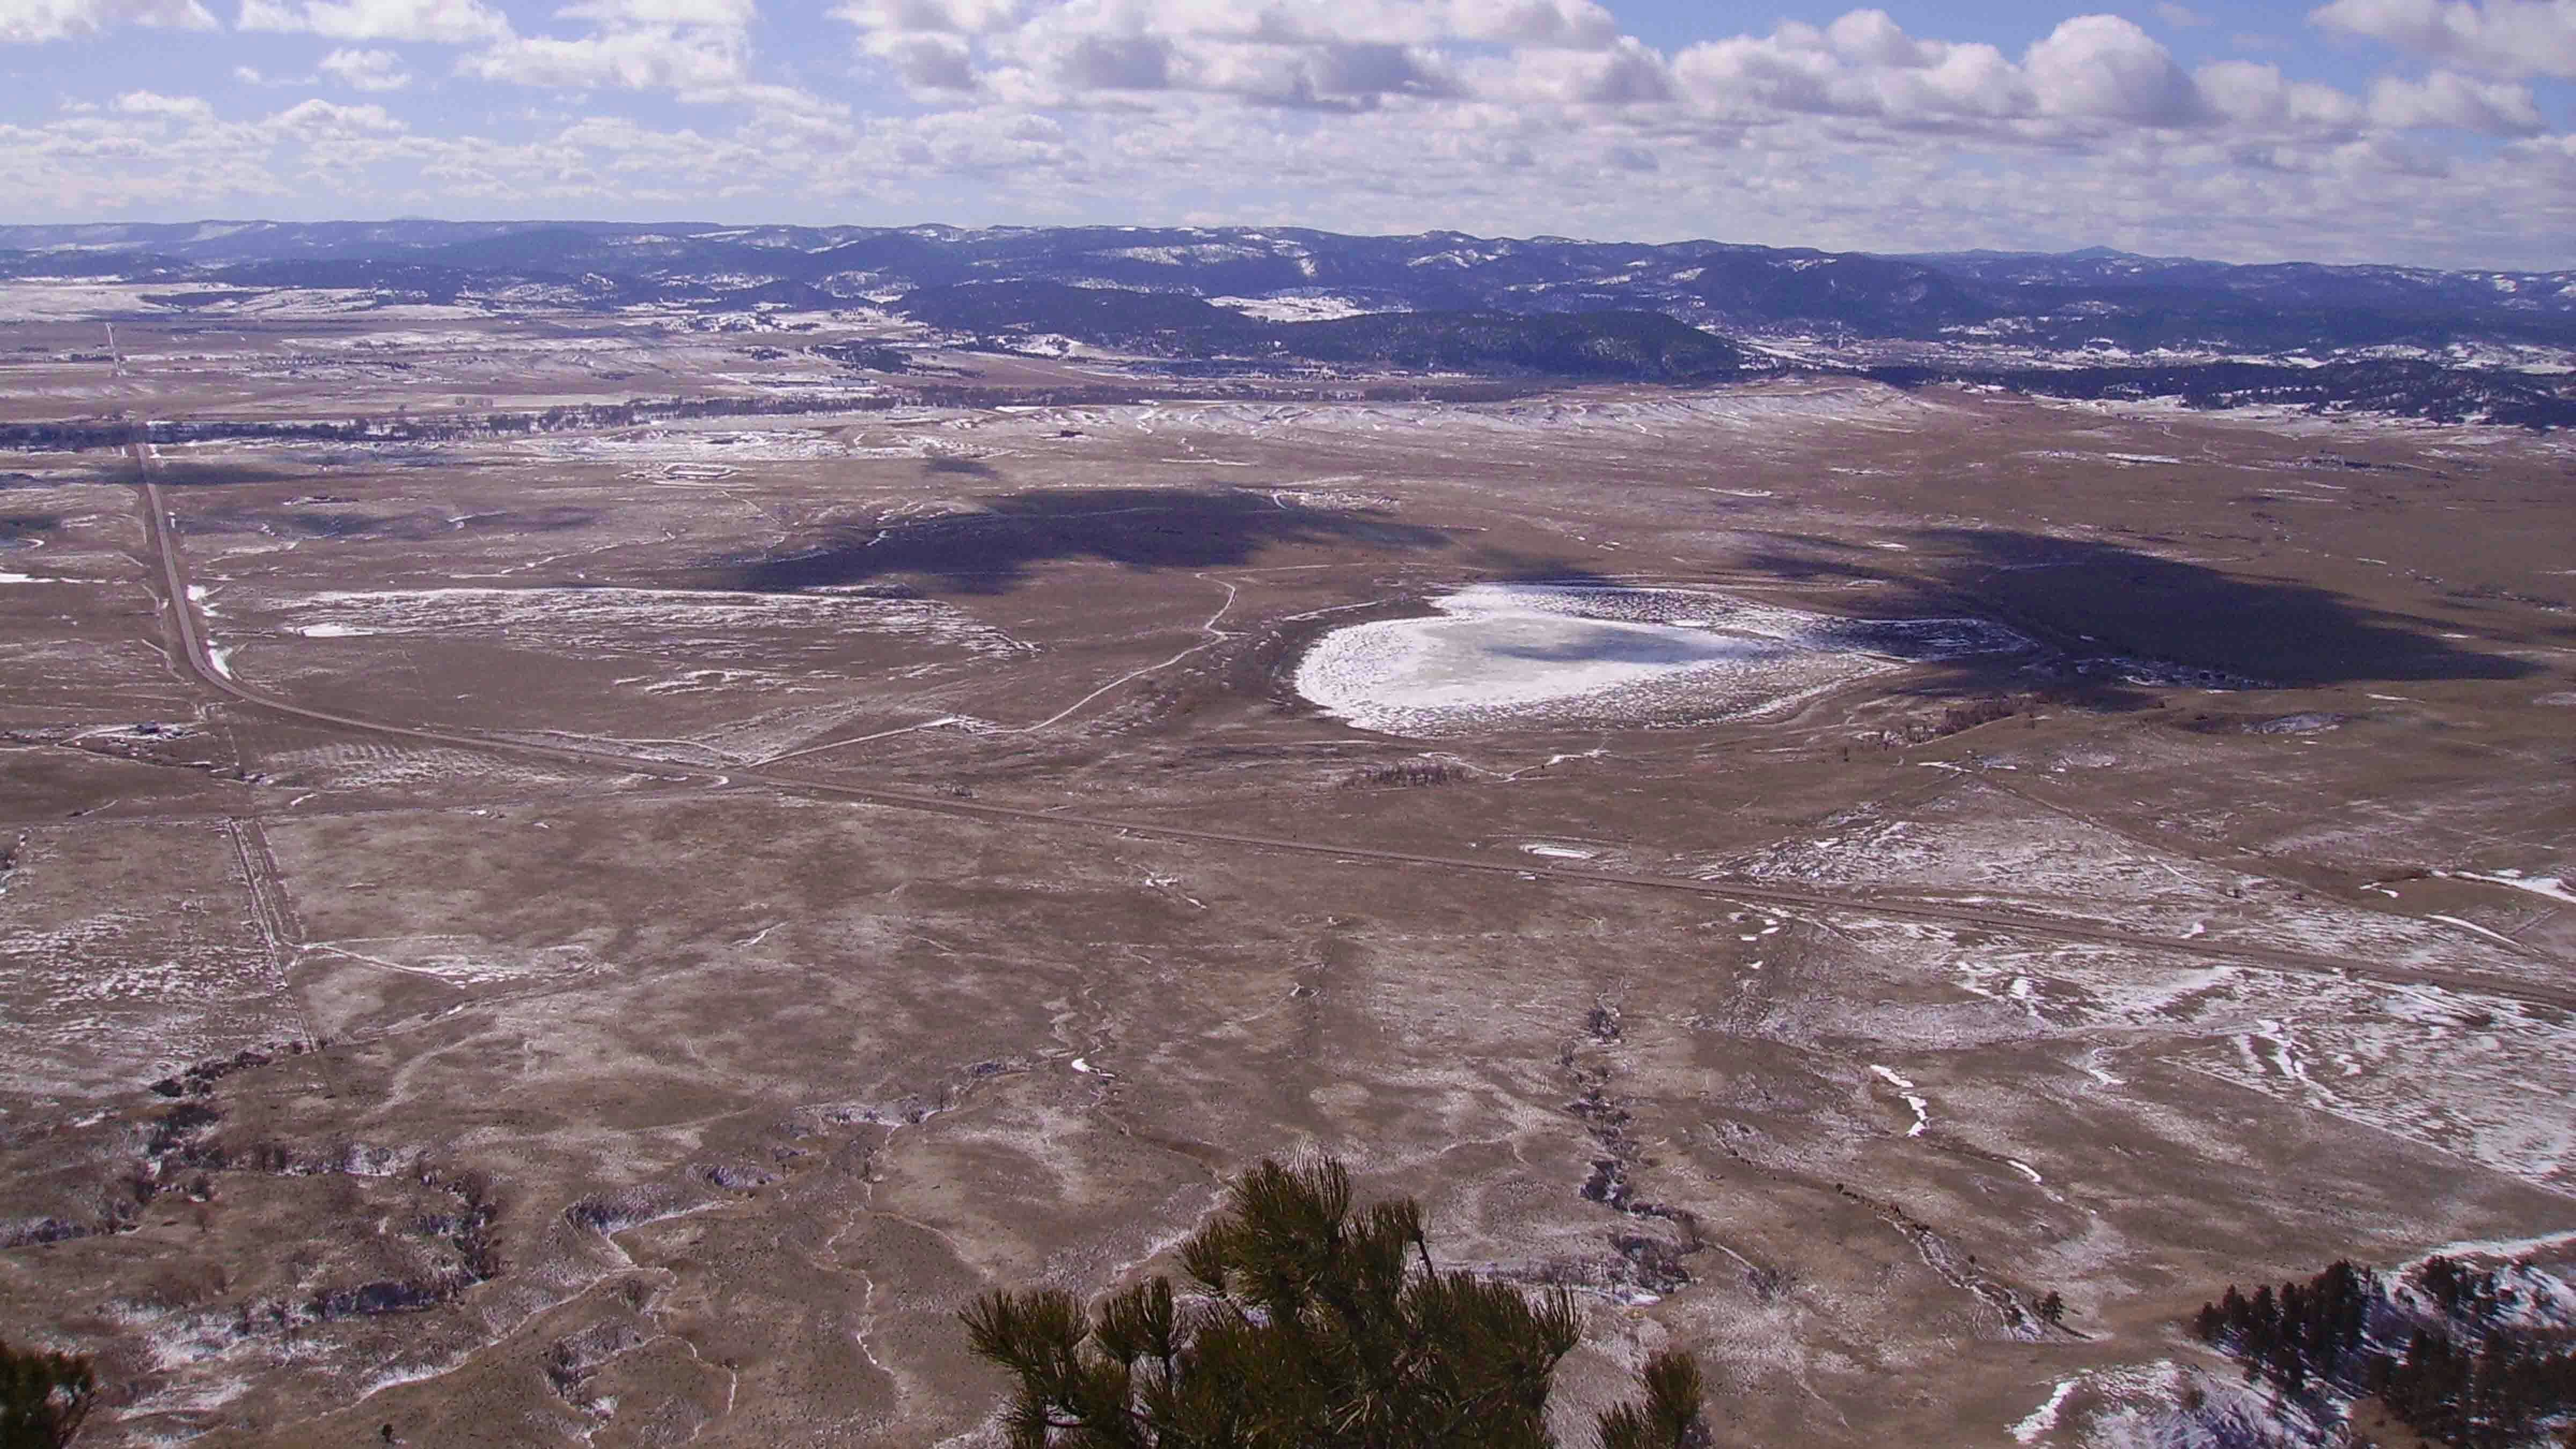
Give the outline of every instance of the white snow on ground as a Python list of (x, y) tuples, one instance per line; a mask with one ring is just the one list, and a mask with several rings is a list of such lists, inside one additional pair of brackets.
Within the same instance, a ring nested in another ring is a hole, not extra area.
[[(2431, 1248), (2399, 1266), (2401, 1274), (2413, 1276), (2433, 1257), (2472, 1260), (2493, 1273), (2507, 1292), (2501, 1295), (2500, 1321), (2524, 1329), (2562, 1332), (2576, 1324), (2576, 1283), (2567, 1276), (2576, 1266), (2568, 1261), (2569, 1250), (2576, 1247), (2576, 1232), (2565, 1232), (2518, 1240), (2457, 1242)], [(2412, 1290), (2400, 1287), (2400, 1296), (2412, 1297)]]
[(227, 679), (235, 678), (229, 662), (233, 650), (228, 647), (218, 647), (210, 645), (207, 650), (208, 662), (216, 673)]
[[(2302, 900), (2224, 863), (2152, 850), (2125, 836), (2020, 799), (1965, 775), (1942, 797), (1892, 818), (1869, 806), (1836, 813), (1809, 833), (1738, 855), (1706, 860), (1699, 875), (1835, 885), (1897, 886), (1944, 893), (1969, 888), (2008, 894), (2024, 909), (2189, 937), (2255, 944), (2298, 938), (2309, 948), (2387, 964), (2510, 974), (2525, 957), (2500, 960), (2494, 939), (2442, 923), (2312, 899)], [(1991, 961), (1970, 961), (1970, 990), (2000, 992), (2013, 977)], [(2053, 1009), (2043, 990), (2040, 1009)]]
[(2081, 1379), (2067, 1379), (2057, 1383), (2048, 1398), (2030, 1414), (2013, 1426), (2011, 1432), (2015, 1439), (2024, 1444), (2034, 1444), (2054, 1428), (2059, 1414), (2067, 1400), (2079, 1386)]
[(554, 769), (537, 763), (511, 760), (487, 752), (375, 741), (349, 741), (271, 753), (264, 757), (264, 773), (284, 787), (341, 790), (427, 786), (453, 790), (468, 785), (487, 790), (555, 790), (590, 787), (610, 792), (645, 782), (646, 776), (632, 775), (604, 778), (573, 765)]
[(1582, 720), (1632, 722), (1748, 713), (1907, 662), (2024, 649), (2029, 641), (2003, 627), (1971, 619), (1880, 621), (1835, 619), (1700, 591), (1533, 584), (1478, 584), (1432, 600), (1433, 616), (1356, 624), (1327, 634), (1310, 649), (1294, 675), (1300, 694), (1357, 727), (1399, 734), (1437, 734), (1491, 726)]
[(1534, 842), (1522, 845), (1521, 849), (1527, 853), (1551, 859), (1590, 860), (1596, 858), (1597, 852), (1591, 849), (1548, 842)]
[(2506, 887), (2531, 893), (2570, 905), (2576, 905), (2576, 890), (2571, 890), (2563, 877), (2528, 875), (2517, 869), (2505, 868), (2485, 873), (2468, 871), (2438, 872), (2434, 874)]
[(536, 439), (522, 445), (523, 450), (551, 458), (584, 461), (635, 463), (645, 461), (692, 463), (715, 459), (753, 461), (788, 461), (888, 455), (919, 456), (934, 449), (928, 439), (891, 448), (856, 448), (815, 431), (796, 429), (732, 429), (712, 431), (677, 428), (652, 428), (610, 436)]
[(133, 313), (164, 313), (169, 309), (143, 300), (144, 293), (167, 291), (170, 284), (133, 284), (113, 282), (83, 282), (60, 279), (27, 278), (0, 283), (0, 322), (67, 320)]
[[(2576, 1180), (2576, 1081), (2543, 1081), (2528, 1064), (2566, 1059), (2576, 1040), (2568, 1027), (2488, 999), (2425, 987), (2372, 986), (2366, 983), (2308, 983), (2298, 1002), (2304, 1020), (2271, 1014), (2289, 1003), (2281, 992), (2250, 1000), (2252, 987), (2277, 985), (2250, 979), (2239, 984), (2235, 999), (2208, 998), (2199, 1009), (2212, 1027), (2234, 1017), (2231, 1039), (2168, 1056), (2165, 1060), (2319, 1112), (2362, 1123), (2448, 1151), (2528, 1181), (2561, 1188)], [(2250, 1007), (2263, 1013), (2250, 1022), (2237, 1014)]]
[[(2576, 1060), (2576, 1020), (2475, 992), (2210, 963), (2188, 964), (2150, 950), (2036, 941), (1958, 927), (1855, 916), (1837, 919), (1837, 935), (1896, 983), (1958, 989), (1955, 1007), (1849, 997), (1834, 1011), (1832, 1030), (1884, 1043), (1888, 1052), (1970, 1053), (1998, 1043), (2058, 1043), (2072, 1064), (2106, 1089), (2120, 1090), (2133, 1061), (2194, 1072), (2303, 1110), (2358, 1123), (2558, 1192), (2576, 1188), (2576, 1073), (2534, 1071), (2531, 1064)], [(2289, 916), (2260, 936), (2274, 940), (2305, 936), (2308, 918)], [(2028, 1002), (2005, 989), (2017, 977), (2033, 982)]]
[(852, 589), (819, 589), (786, 593), (628, 588), (529, 588), (452, 587), (426, 590), (334, 591), (278, 601), (287, 613), (324, 617), (292, 628), (305, 637), (346, 637), (359, 634), (506, 634), (542, 637), (551, 648), (602, 652), (647, 651), (709, 660), (776, 652), (782, 633), (804, 638), (815, 649), (831, 649), (835, 635), (858, 633), (901, 636), (992, 657), (1026, 652), (1029, 647), (947, 604), (930, 600), (887, 598)]
[(1871, 1063), (1869, 1070), (1896, 1090), (1912, 1111), (1916, 1120), (1906, 1133), (1908, 1137), (1920, 1136), (1929, 1128), (1928, 1101), (1915, 1092), (1916, 1084), (1890, 1067)]
[(1207, 298), (1211, 305), (1227, 308), (1258, 320), (1277, 322), (1301, 322), (1330, 320), (1385, 311), (1408, 309), (1368, 306), (1347, 297), (1328, 295), (1287, 295), (1262, 298), (1226, 296)]
[(29, 584), (75, 582), (72, 580), (41, 577), (20, 573), (0, 572), (0, 584)]
[(1634, 399), (1571, 395), (1497, 403), (1176, 401), (1138, 407), (1049, 409), (1019, 420), (1036, 427), (1132, 428), (1155, 434), (1187, 432), (1265, 436), (1283, 433), (1361, 435), (1397, 442), (1438, 443), (1449, 437), (1607, 432), (1661, 438), (1683, 429), (1720, 435), (1741, 443), (1769, 444), (1800, 430), (1911, 432), (1954, 410), (1936, 396), (1876, 385), (1836, 382), (1739, 386)]
[[(2090, 1371), (2081, 1375), (2070, 1403), (2081, 1432), (2073, 1440), (2089, 1449), (2204, 1449), (2241, 1444), (2311, 1445), (2329, 1443), (2329, 1424), (2296, 1400), (2281, 1400), (2266, 1386), (2248, 1386), (2237, 1375), (2190, 1372), (2168, 1359), (2135, 1367)], [(2200, 1390), (2189, 1407), (2184, 1404), (2186, 1385)]]
[(312, 942), (302, 950), (395, 972), (436, 979), (456, 986), (590, 973), (604, 968), (594, 955), (584, 946), (504, 947), (473, 935), (428, 935)]
[[(2403, 1266), (2411, 1271), (2433, 1256), (2516, 1261), (2542, 1255), (2560, 1255), (2576, 1249), (2576, 1230), (2508, 1240), (2486, 1239), (2454, 1241), (2431, 1248)], [(2570, 1317), (2576, 1317), (2576, 1309), (2570, 1309)]]
[(2427, 912), (2426, 918), (2466, 930), (2510, 947), (2518, 945), (2511, 938), (2482, 925), (2455, 916)]

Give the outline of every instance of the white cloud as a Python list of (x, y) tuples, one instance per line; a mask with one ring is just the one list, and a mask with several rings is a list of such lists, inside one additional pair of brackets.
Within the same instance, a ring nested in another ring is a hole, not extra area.
[(1612, 43), (1620, 35), (1612, 15), (1594, 0), (1333, 0), (1329, 3), (1283, 4), (1276, 0), (1070, 0), (1050, 6), (1028, 0), (852, 0), (834, 13), (861, 28), (991, 34), (1034, 23), (1081, 32), (1106, 32), (1287, 45), (1314, 44), (1423, 45), (1465, 41), (1534, 46), (1596, 47)]
[[(1032, 105), (1078, 105), (1103, 92), (1114, 98), (1156, 93), (1220, 96), (1257, 104), (1346, 110), (1371, 106), (1393, 97), (1434, 98), (1456, 96), (1462, 88), (1452, 63), (1437, 47), (1400, 39), (1407, 31), (1382, 14), (1328, 15), (1323, 11), (1257, 10), (1234, 0), (1074, 0), (1006, 31), (982, 34), (978, 41), (993, 62), (985, 76), (995, 94)], [(972, 54), (957, 30), (863, 30), (861, 47), (918, 79), (947, 81), (936, 89), (956, 89), (955, 63)], [(944, 7), (924, 17), (947, 24), (990, 23), (993, 15), (961, 16)], [(914, 43), (922, 38), (946, 40), (938, 51)]]
[(1876, 110), (1865, 85), (1843, 85), (1849, 68), (1815, 28), (1795, 23), (1782, 26), (1769, 37), (1742, 36), (1690, 46), (1673, 59), (1673, 71), (1695, 100), (1712, 109), (1731, 112), (1753, 109), (1811, 112), (1867, 113)]
[(460, 71), (488, 80), (575, 91), (605, 89), (691, 91), (738, 84), (747, 77), (747, 58), (740, 40), (723, 32), (653, 28), (613, 31), (572, 39), (515, 36), (460, 61)]
[(2543, 188), (2554, 190), (2561, 196), (2576, 195), (2576, 135), (2561, 134), (2516, 141), (2509, 146), (2508, 155), (2525, 176), (2539, 179)]
[(981, 82), (968, 44), (959, 34), (925, 30), (901, 32), (890, 31), (868, 34), (862, 42), (866, 53), (886, 65), (908, 90), (933, 92), (972, 92)]
[(2233, 60), (2214, 63), (2197, 70), (2194, 78), (2206, 103), (2238, 129), (2271, 133), (2310, 132), (2347, 136), (2367, 118), (2364, 106), (2353, 97), (2329, 85), (2286, 80), (2275, 65)]
[(2018, 135), (2010, 125), (2037, 116), (2043, 107), (2030, 75), (1990, 45), (1914, 38), (1881, 11), (1850, 12), (1822, 30), (1791, 22), (1766, 37), (1740, 37), (1693, 46), (1674, 58), (1674, 70), (1689, 97), (1718, 113), (1755, 120), (1765, 111), (1873, 118), (1908, 127), (1984, 127)]
[(2576, 77), (2576, 0), (2336, 0), (2310, 12), (2310, 21), (2325, 28), (2375, 40), (2443, 62), (2502, 75)]
[(114, 103), (114, 110), (122, 114), (194, 122), (211, 120), (214, 114), (211, 105), (201, 97), (167, 95), (146, 90), (137, 90), (118, 96)]
[(1589, 0), (1523, 0), (1519, 3), (1482, 3), (1478, 0), (1453, 0), (1452, 8), (1461, 38), (1560, 47), (1595, 47), (1609, 44), (1620, 38), (1613, 17), (1602, 6)]
[(2420, 81), (2384, 76), (2374, 83), (2370, 100), (2371, 117), (2383, 126), (2399, 129), (2427, 127), (2452, 128), (2506, 136), (2530, 136), (2546, 130), (2546, 124), (2528, 87), (2513, 83), (2475, 80), (2447, 71), (2437, 71)]
[(2201, 118), (2205, 110), (2196, 88), (2162, 45), (2132, 22), (2111, 15), (2087, 15), (2067, 20), (2029, 49), (2024, 64), (2042, 109), (2050, 113), (2156, 126), (2185, 126)]
[(400, 132), (405, 128), (378, 104), (344, 105), (312, 97), (282, 111), (260, 123), (261, 129), (272, 136), (287, 136), (306, 141), (358, 137), (377, 137)]
[(1035, 0), (851, 0), (832, 11), (836, 17), (863, 30), (899, 33), (978, 34), (1007, 31), (1026, 21), (1036, 10)]
[(1475, 87), (1482, 94), (1599, 105), (1637, 105), (1672, 101), (1676, 92), (1671, 68), (1662, 56), (1630, 37), (1600, 51), (1544, 50), (1520, 53), (1506, 67), (1480, 72)]
[(243, 0), (238, 25), (244, 31), (306, 32), (337, 40), (423, 42), (462, 44), (507, 37), (511, 32), (508, 20), (481, 0)]
[(2208, 17), (2190, 7), (2171, 0), (2159, 0), (2154, 9), (2157, 18), (2165, 24), (2174, 28), (2191, 29), (2205, 27), (2212, 23)]
[(557, 12), (562, 18), (588, 20), (612, 26), (671, 27), (702, 26), (735, 29), (747, 28), (755, 17), (754, 0), (581, 0)]
[[(458, 73), (560, 92), (641, 91), (718, 110), (577, 116), (551, 96), (499, 115), (459, 107), (414, 131), (379, 107), (309, 99), (260, 120), (226, 121), (201, 99), (141, 91), (64, 106), (39, 126), (0, 126), (0, 175), (22, 215), (204, 214), (245, 206), (436, 212), (455, 208), (989, 220), (1172, 220), (1189, 213), (1389, 232), (1448, 226), (1490, 232), (1729, 239), (1885, 249), (2104, 242), (2146, 251), (2463, 261), (2557, 260), (2576, 229), (2576, 142), (2546, 133), (2540, 102), (2493, 64), (2455, 56), (2341, 89), (2241, 59), (2186, 70), (2135, 23), (2084, 15), (2010, 48), (1911, 33), (1876, 9), (1662, 50), (1619, 31), (1590, 0), (840, 0), (845, 32), (876, 75), (830, 97), (797, 88), (752, 42), (790, 33), (781, 10), (761, 29), (750, 0), (529, 0), (513, 26), (490, 0), (247, 0), (244, 25), (315, 32), (338, 47), (318, 77), (301, 42), (243, 54), (295, 93), (403, 76), (402, 43), (453, 43)], [(2408, 0), (2338, 0), (2338, 11)], [(884, 103), (898, 82), (917, 104)]]
[[(1990, 45), (1910, 35), (1882, 10), (1857, 9), (1821, 27), (1789, 22), (1768, 33), (1701, 41), (1668, 58), (1640, 41), (1603, 30), (1608, 16), (1588, 0), (1509, 4), (1455, 0), (1359, 0), (1291, 8), (1259, 0), (851, 0), (835, 13), (859, 29), (860, 46), (918, 98), (952, 105), (964, 98), (1042, 108), (1193, 94), (1273, 105), (1355, 109), (1400, 101), (1471, 101), (1640, 108), (1680, 105), (1704, 122), (1759, 125), (1783, 116), (1837, 116), (2022, 143), (2058, 144), (2132, 127), (2174, 132), (2253, 122), (2312, 132), (2353, 126), (2367, 109), (2356, 97), (2257, 70), (2217, 73), (2231, 94), (2214, 101), (2158, 41), (2130, 21), (2104, 13), (2070, 18), (2014, 59)], [(2388, 125), (2492, 128), (2511, 110), (2483, 112), (2448, 91), (2425, 104), (2388, 103)]]
[(1700, 102), (1740, 116), (1748, 108), (1879, 119), (1910, 128), (1966, 129), (2007, 139), (2054, 140), (2065, 127), (2128, 126), (2167, 129), (2196, 127), (2214, 119), (2209, 102), (2164, 47), (2132, 22), (2109, 14), (2070, 18), (2029, 47), (2018, 64), (1990, 45), (1913, 37), (1880, 10), (1851, 11), (1823, 29), (1786, 23), (1766, 37), (1742, 37), (1692, 46), (1674, 59), (1675, 72)]
[(1445, 48), (1456, 45), (1501, 45), (1527, 51), (1604, 49), (1621, 41), (1613, 18), (1596, 0), (1340, 0), (1336, 3), (1285, 5), (1273, 0), (1072, 0), (1050, 5), (1031, 0), (849, 0), (833, 13), (859, 30), (861, 52), (882, 62), (915, 92), (960, 92), (979, 88), (964, 68), (975, 65), (993, 93), (1034, 104), (1075, 104), (1091, 93), (1200, 93), (1272, 105), (1352, 109), (1399, 96), (1436, 97), (1459, 93), (1458, 66)]
[(212, 29), (218, 23), (198, 0), (0, 0), (0, 43), (34, 43), (96, 34), (118, 25), (133, 24), (171, 28)]
[(791, 88), (754, 82), (749, 28), (756, 16), (753, 0), (579, 0), (557, 12), (558, 20), (589, 22), (587, 33), (568, 37), (507, 35), (459, 62), (459, 72), (488, 80), (577, 92), (618, 90), (666, 92), (693, 103), (740, 102), (808, 124), (834, 107)]
[(409, 86), (412, 78), (394, 54), (384, 49), (334, 49), (319, 62), (319, 69), (353, 89), (375, 92), (398, 90)]
[(1076, 32), (1043, 36), (1031, 48), (1031, 57), (1048, 77), (1073, 91), (1100, 90), (1160, 90), (1172, 87), (1178, 47), (1166, 36), (1140, 33), (1114, 34)]

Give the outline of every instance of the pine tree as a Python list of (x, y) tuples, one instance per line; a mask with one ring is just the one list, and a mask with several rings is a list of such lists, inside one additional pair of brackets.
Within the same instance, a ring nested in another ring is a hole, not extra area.
[[(1544, 1410), (1554, 1367), (1579, 1341), (1579, 1318), (1562, 1289), (1533, 1299), (1513, 1287), (1433, 1265), (1420, 1206), (1408, 1198), (1354, 1209), (1348, 1173), (1327, 1159), (1293, 1169), (1265, 1159), (1233, 1183), (1225, 1212), (1178, 1249), (1194, 1289), (1187, 1299), (1160, 1275), (1104, 1299), (1087, 1313), (1071, 1294), (1051, 1289), (989, 1293), (961, 1314), (974, 1353), (1010, 1371), (1019, 1382), (1004, 1422), (1014, 1449), (1551, 1449)], [(1661, 1353), (1644, 1367), (1642, 1398), (1602, 1413), (1596, 1426), (1604, 1449), (1694, 1449), (1707, 1444), (1699, 1367), (1687, 1353)]]
[(56, 1449), (69, 1443), (85, 1419), (96, 1393), (95, 1379), (87, 1359), (71, 1355), (11, 1348), (0, 1340), (0, 1449)]

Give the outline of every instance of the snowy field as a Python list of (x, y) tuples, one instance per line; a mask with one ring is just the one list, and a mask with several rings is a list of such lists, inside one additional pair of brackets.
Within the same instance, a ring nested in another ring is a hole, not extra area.
[(1678, 429), (1711, 429), (1724, 433), (1775, 435), (1779, 430), (1820, 428), (1907, 431), (1928, 425), (1950, 413), (1950, 406), (1937, 398), (1876, 386), (1820, 386), (1785, 384), (1637, 397), (1570, 395), (1494, 403), (1172, 401), (1127, 409), (1059, 410), (1069, 418), (1083, 412), (1095, 426), (1122, 419), (1145, 432), (1201, 432), (1261, 437), (1284, 432), (1358, 435), (1420, 433), (1512, 436), (1532, 433), (1597, 432), (1653, 438)]
[(420, 634), (449, 638), (504, 635), (537, 638), (556, 651), (600, 655), (631, 651), (648, 640), (655, 651), (698, 659), (774, 658), (789, 650), (831, 655), (836, 636), (861, 633), (911, 639), (939, 649), (999, 657), (1025, 652), (1026, 645), (937, 601), (883, 597), (860, 589), (834, 588), (791, 593), (627, 588), (457, 588), (326, 592), (280, 602), (297, 621), (290, 632), (313, 639)]

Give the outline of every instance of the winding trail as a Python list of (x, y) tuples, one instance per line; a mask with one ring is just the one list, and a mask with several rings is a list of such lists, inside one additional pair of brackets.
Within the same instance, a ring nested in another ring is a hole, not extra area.
[(1533, 860), (1505, 861), (1382, 849), (1325, 840), (1206, 829), (980, 802), (925, 793), (812, 779), (760, 766), (714, 770), (595, 747), (540, 744), (473, 731), (392, 723), (298, 705), (253, 688), (213, 666), (190, 599), (185, 567), (147, 442), (133, 444), (151, 549), (157, 554), (179, 656), (202, 686), (267, 714), (383, 737), (640, 774), (670, 782), (753, 783), (780, 791), (1023, 828), (1108, 834), (1124, 838), (1297, 854), (1351, 864), (1386, 864), (1580, 886), (1617, 888), (1925, 922), (2222, 961), (2291, 973), (2438, 988), (2576, 1012), (2576, 990), (2463, 972), (2377, 965), (2280, 948), (2142, 933), (2020, 911), (1875, 894), (1591, 869), (1573, 869)]

